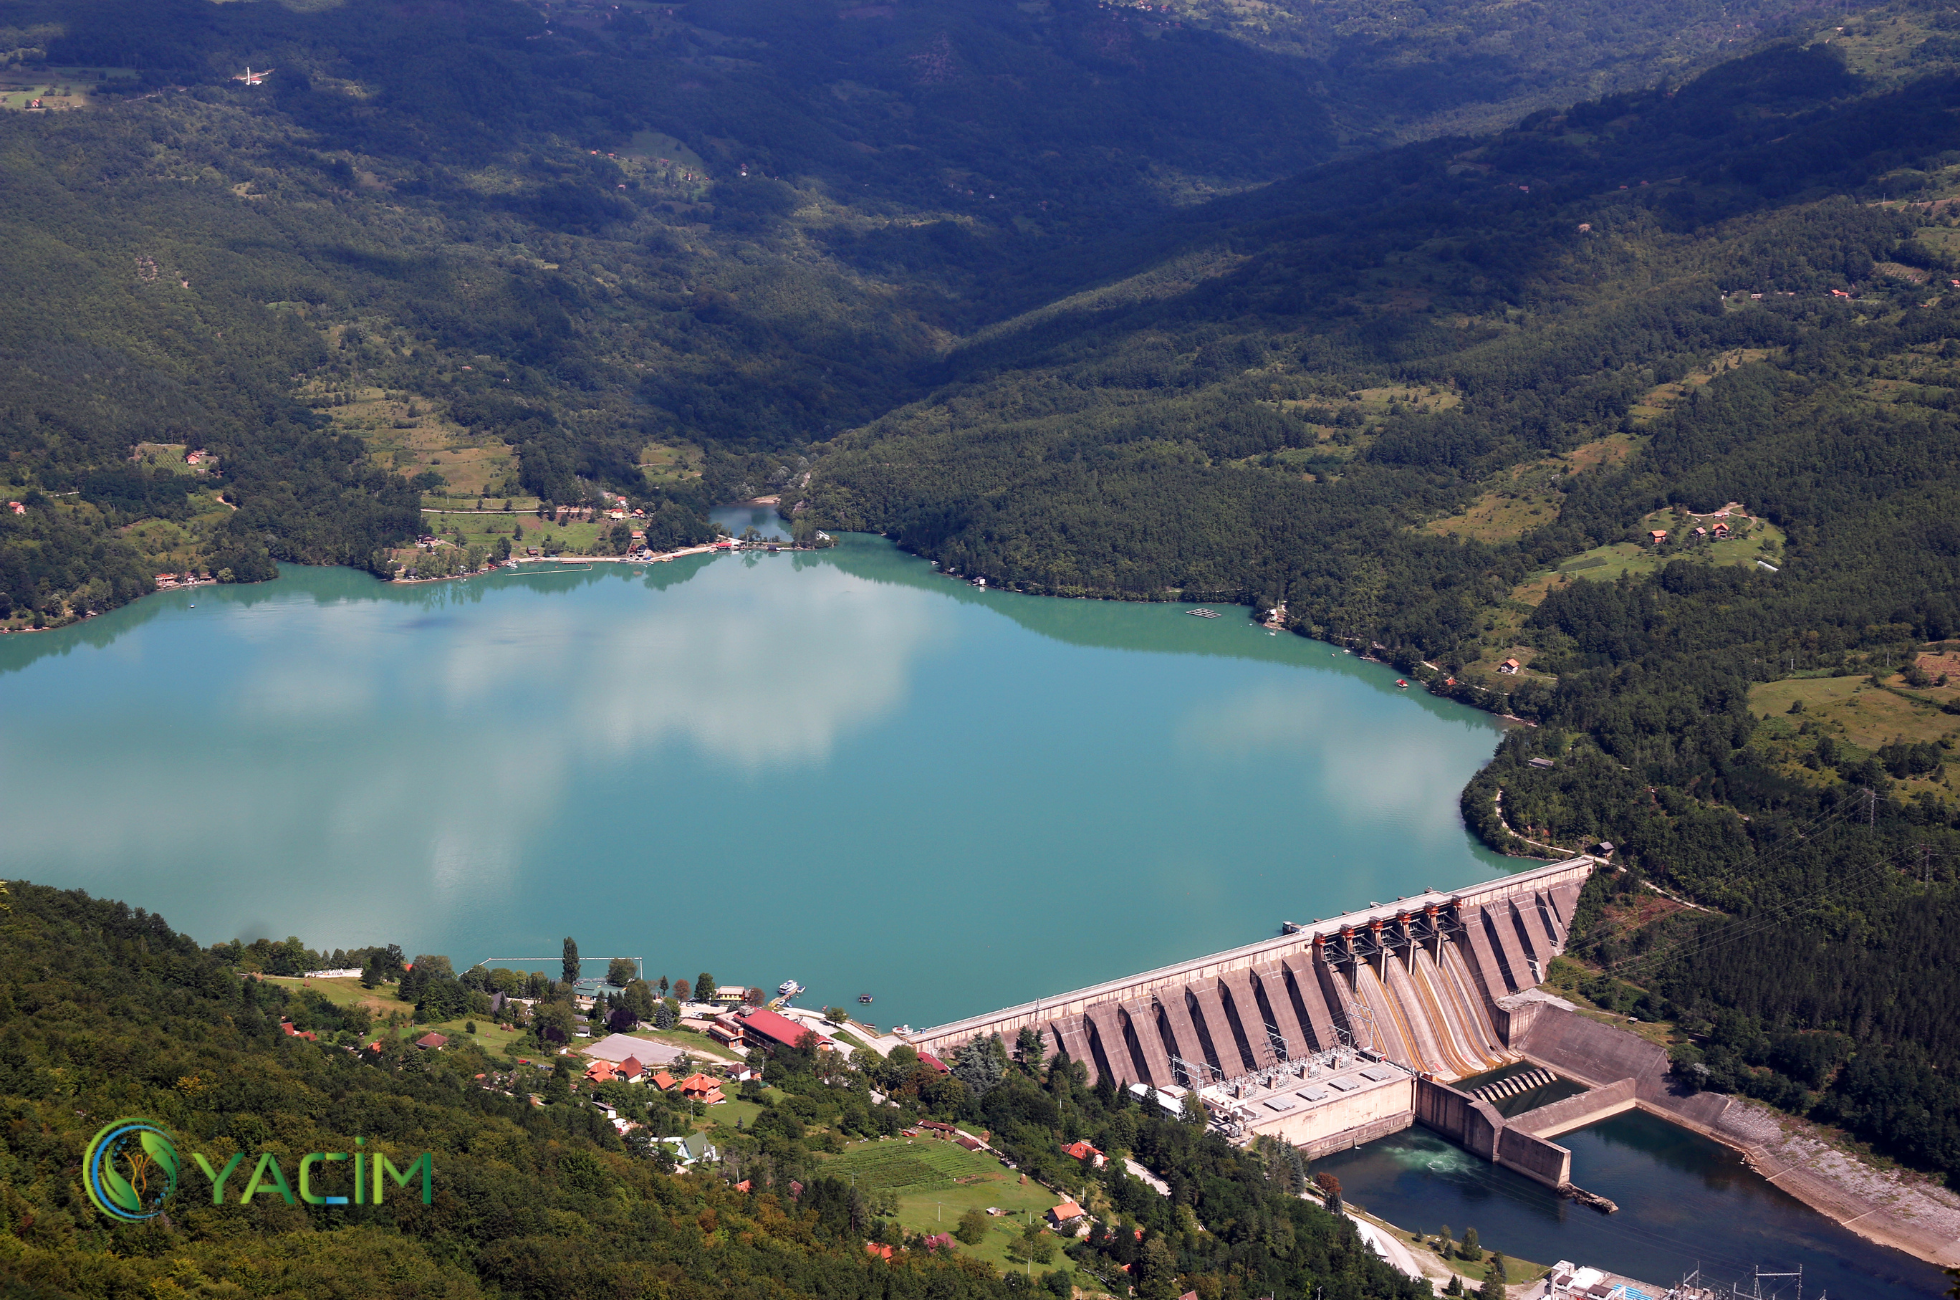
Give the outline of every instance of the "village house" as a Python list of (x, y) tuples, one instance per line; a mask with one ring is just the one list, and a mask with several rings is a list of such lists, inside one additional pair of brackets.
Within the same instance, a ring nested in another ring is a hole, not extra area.
[(1080, 1220), (1084, 1215), (1083, 1209), (1072, 1200), (1068, 1200), (1051, 1208), (1044, 1216), (1050, 1226), (1057, 1229)]
[(1732, 530), (1730, 526), (1726, 520), (1717, 520), (1713, 527), (1713, 535), (1716, 540), (1723, 540), (1729, 538)]
[(1500, 674), (1511, 675), (1517, 674), (1521, 668), (1520, 661), (1514, 657), (1505, 659), (1499, 666), (1497, 670)]
[(1649, 533), (1651, 544), (1657, 547), (1661, 545), (1665, 542), (1668, 535), (1667, 530), (1653, 530)]
[(719, 1081), (705, 1074), (697, 1073), (681, 1081), (678, 1087), (683, 1096), (692, 1101), (699, 1101), (707, 1105), (719, 1104), (727, 1099), (720, 1089)]
[(1091, 1160), (1091, 1168), (1100, 1169), (1106, 1164), (1106, 1157), (1104, 1153), (1086, 1141), (1079, 1140), (1062, 1147), (1063, 1152), (1078, 1161), (1086, 1159)]
[(414, 1045), (418, 1048), (424, 1050), (437, 1050), (446, 1046), (449, 1040), (446, 1036), (439, 1033), (432, 1032), (416, 1040)]

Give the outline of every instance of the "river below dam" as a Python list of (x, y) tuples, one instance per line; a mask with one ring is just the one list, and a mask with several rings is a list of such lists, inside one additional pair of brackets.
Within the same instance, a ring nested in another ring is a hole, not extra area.
[[(1561, 1260), (1599, 1267), (1666, 1288), (1699, 1266), (1703, 1285), (1724, 1293), (1737, 1281), (1749, 1296), (1756, 1271), (1802, 1272), (1802, 1295), (1813, 1300), (1889, 1300), (1944, 1295), (1949, 1284), (1941, 1269), (1898, 1251), (1868, 1242), (1768, 1183), (1728, 1147), (1641, 1112), (1629, 1112), (1554, 1139), (1573, 1152), (1572, 1182), (1617, 1202), (1621, 1210), (1609, 1216), (1560, 1198), (1547, 1187), (1490, 1163), (1420, 1127), (1314, 1161), (1313, 1171), (1335, 1174), (1348, 1201), (1409, 1230), (1434, 1234), (1447, 1226), (1458, 1240), (1474, 1226), (1484, 1247), (1548, 1266)], [(1797, 1300), (1796, 1279), (1764, 1280), (1762, 1294)]]

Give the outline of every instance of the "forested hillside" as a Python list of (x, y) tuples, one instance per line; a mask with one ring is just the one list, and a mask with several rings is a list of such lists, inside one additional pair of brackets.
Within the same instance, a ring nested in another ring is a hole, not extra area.
[(1919, 1166), (1960, 1177), (1960, 1066), (1947, 1009), (1960, 994), (1947, 939), (1959, 881), (1960, 569), (1960, 266), (1951, 196), (1960, 192), (1960, 81), (1936, 65), (1945, 14), (1905, 9), (1836, 40), (1775, 46), (1670, 87), (1540, 113), (1491, 138), (1444, 140), (1343, 164), (1165, 223), (1111, 282), (963, 339), (934, 393), (839, 439), (818, 459), (806, 506), (828, 524), (882, 529), (952, 569), (1025, 591), (1283, 604), (1295, 630), (1376, 654), (1436, 690), (1528, 721), (1463, 795), (1465, 818), (1495, 848), (1534, 853), (1612, 842), (1619, 874), (1597, 881), (1577, 950), (1601, 971), (1586, 986), (1600, 1003), (1677, 1026), (1682, 1077), (1810, 1113)]
[[(704, 530), (703, 505), (786, 483), (806, 447), (926, 391), (943, 348), (977, 327), (1098, 277), (1111, 239), (1185, 206), (1403, 138), (1707, 61), (1789, 23), (1765, 5), (1438, 6), (1403, 13), (1374, 5), (1121, 7), (1092, 3), (783, 4), (477, 4), (430, 9), (364, 0), (333, 4), (8, 0), (0, 8), (0, 307), (0, 442), (23, 514), (0, 517), (0, 627), (58, 625), (147, 592), (153, 571), (191, 569), (245, 581), (270, 575), (272, 559), (387, 568), (386, 548), (419, 531), (418, 490), (583, 503), (606, 489), (650, 498), (681, 535)], [(416, 457), (361, 413), (381, 405), (444, 435)], [(251, 65), (275, 70), (259, 85), (236, 80)]]
[[(1132, 1261), (1143, 1300), (1168, 1300), (1200, 1283), (1222, 1300), (1282, 1292), (1396, 1299), (1428, 1293), (1376, 1260), (1348, 1223), (1299, 1198), (1298, 1165), (1237, 1151), (1201, 1129), (1139, 1111), (1126, 1095), (1082, 1087), (1080, 1066), (1002, 1061), (991, 1044), (961, 1069), (975, 1086), (861, 1052), (855, 1068), (787, 1048), (766, 1062), (767, 1099), (753, 1125), (715, 1129), (721, 1157), (678, 1174), (647, 1135), (690, 1126), (667, 1093), (624, 1083), (572, 1087), (568, 1061), (538, 1069), (461, 1044), (425, 1053), (317, 991), (265, 982), (240, 968), (285, 955), (222, 945), (204, 952), (154, 914), (15, 881), (0, 887), (0, 1202), (0, 1293), (13, 1300), (60, 1296), (533, 1297), (628, 1295), (966, 1300), (1029, 1295), (1033, 1283), (881, 1218), (865, 1191), (826, 1171), (822, 1152), (927, 1115), (991, 1122), (1029, 1165), (1084, 1191), (1124, 1233), (1101, 1229), (1044, 1272), (1048, 1294), (1066, 1295), (1076, 1264), (1086, 1285)], [(358, 1141), (400, 1163), (433, 1152), (433, 1198), (394, 1193), (379, 1205), (307, 1206), (271, 1189), (240, 1205), (237, 1182), (216, 1206), (189, 1155), (272, 1152), (292, 1180), (306, 1151), (353, 1152)], [(165, 1125), (181, 1146), (182, 1180), (160, 1218), (118, 1225), (87, 1204), (81, 1185), (82, 1150), (104, 1122), (139, 1115)], [(1175, 1198), (1161, 1198), (1114, 1163), (1100, 1176), (1058, 1154), (1065, 1133), (1179, 1168)], [(622, 1138), (595, 1103), (600, 1100), (643, 1122)], [(898, 1248), (890, 1261), (867, 1255), (871, 1236)], [(872, 1102), (874, 1082), (899, 1098), (901, 1109)]]

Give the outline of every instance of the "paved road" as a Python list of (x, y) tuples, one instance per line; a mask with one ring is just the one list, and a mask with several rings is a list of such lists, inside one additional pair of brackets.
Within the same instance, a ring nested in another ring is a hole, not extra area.
[(1426, 1275), (1414, 1255), (1405, 1245), (1366, 1220), (1350, 1215), (1362, 1239), (1393, 1268), (1407, 1276), (1419, 1279)]

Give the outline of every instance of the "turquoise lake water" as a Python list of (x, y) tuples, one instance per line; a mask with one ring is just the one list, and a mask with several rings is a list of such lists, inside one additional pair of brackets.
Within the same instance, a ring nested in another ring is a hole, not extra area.
[(1456, 811), (1457, 793), (1497, 743), (1490, 717), (1394, 684), (1392, 669), (1251, 627), (1241, 608), (1195, 619), (1182, 606), (1066, 601), (976, 591), (871, 537), (821, 553), (737, 556), (395, 587), (350, 570), (290, 569), (271, 584), (163, 593), (70, 630), (0, 639), (0, 789), (7, 790), (8, 873), (149, 907), (203, 942), (295, 934), (318, 949), (397, 941), (408, 951), (552, 970), (567, 933), (587, 956), (642, 956), (649, 973), (764, 985), (800, 979), (809, 1005), (876, 996), (867, 1019), (922, 1026), (1251, 941), (1299, 921), (1519, 867), (1475, 848)]

